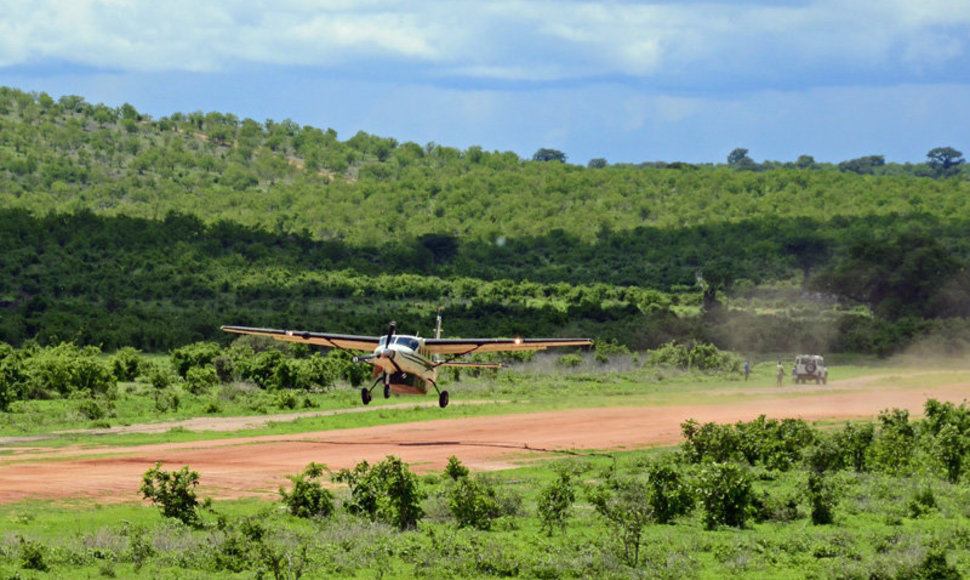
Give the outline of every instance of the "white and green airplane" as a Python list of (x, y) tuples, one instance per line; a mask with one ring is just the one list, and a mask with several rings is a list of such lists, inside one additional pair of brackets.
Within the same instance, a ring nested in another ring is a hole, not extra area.
[(382, 336), (370, 336), (232, 326), (221, 326), (222, 330), (232, 333), (267, 336), (276, 340), (348, 350), (372, 352), (354, 358), (354, 362), (364, 362), (374, 366), (375, 381), (370, 388), (361, 388), (361, 399), (365, 406), (371, 401), (373, 389), (383, 382), (383, 397), (388, 398), (391, 392), (401, 394), (426, 394), (432, 385), (439, 396), (439, 406), (445, 408), (449, 402), (448, 390), (440, 390), (436, 382), (438, 369), (444, 366), (467, 366), (491, 368), (501, 368), (499, 363), (457, 362), (460, 357), (475, 353), (530, 350), (541, 350), (552, 347), (593, 345), (593, 341), (585, 338), (479, 338), (447, 339), (441, 338), (441, 314), (439, 310), (433, 338), (395, 334), (396, 322), (391, 322), (387, 334)]

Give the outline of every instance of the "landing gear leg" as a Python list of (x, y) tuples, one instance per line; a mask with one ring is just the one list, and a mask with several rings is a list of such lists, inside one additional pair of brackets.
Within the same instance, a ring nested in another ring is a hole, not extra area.
[(449, 403), (449, 394), (447, 390), (441, 391), (438, 387), (435, 381), (429, 381), (438, 393), (439, 395), (439, 408), (445, 408)]
[(390, 385), (389, 383), (385, 383), (383, 389), (383, 394), (385, 399), (389, 398), (391, 393), (390, 389)]
[[(380, 381), (384, 379), (383, 375), (374, 382), (370, 388), (361, 388), (361, 399), (363, 404), (367, 405), (371, 402), (372, 398), (371, 392), (377, 385)], [(385, 384), (385, 393), (389, 387)]]

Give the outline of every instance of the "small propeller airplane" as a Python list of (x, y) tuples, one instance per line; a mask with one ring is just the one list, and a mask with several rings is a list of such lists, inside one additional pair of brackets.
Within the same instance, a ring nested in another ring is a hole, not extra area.
[(592, 345), (594, 341), (584, 338), (549, 338), (531, 339), (483, 338), (441, 339), (441, 310), (438, 311), (434, 338), (424, 338), (414, 335), (395, 335), (396, 323), (392, 321), (385, 336), (369, 336), (231, 326), (222, 326), (221, 330), (232, 333), (265, 336), (276, 340), (348, 350), (371, 351), (371, 354), (357, 356), (352, 360), (373, 365), (376, 379), (370, 388), (361, 388), (361, 399), (364, 406), (371, 402), (373, 389), (382, 382), (384, 398), (389, 398), (391, 393), (406, 394), (427, 394), (429, 385), (439, 394), (439, 405), (442, 409), (450, 403), (448, 390), (440, 390), (436, 382), (438, 369), (445, 366), (460, 366), (490, 368), (502, 368), (500, 363), (458, 362), (458, 358), (475, 353), (532, 350), (541, 350), (551, 347)]

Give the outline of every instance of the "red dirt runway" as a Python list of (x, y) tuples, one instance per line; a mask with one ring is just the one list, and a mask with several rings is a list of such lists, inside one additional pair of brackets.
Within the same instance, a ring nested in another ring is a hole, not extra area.
[(614, 407), (432, 421), (300, 434), (139, 446), (55, 449), (6, 447), (8, 454), (0, 456), (0, 504), (32, 499), (89, 499), (99, 502), (138, 501), (141, 476), (158, 461), (168, 469), (178, 469), (185, 465), (200, 473), (200, 495), (219, 499), (246, 496), (276, 497), (279, 486), (290, 484), (284, 475), (298, 473), (311, 461), (324, 463), (334, 470), (354, 466), (359, 460), (378, 461), (390, 454), (399, 456), (417, 471), (441, 470), (453, 454), (473, 470), (494, 470), (514, 466), (518, 462), (571, 449), (631, 449), (676, 443), (680, 438), (680, 424), (690, 417), (702, 422), (730, 422), (752, 419), (763, 413), (772, 418), (799, 417), (808, 420), (874, 417), (880, 410), (891, 407), (905, 408), (919, 415), (927, 398), (961, 403), (970, 389), (965, 382), (908, 391), (867, 386), (865, 380), (834, 382), (827, 387), (800, 387), (802, 396), (791, 398), (791, 387), (782, 391), (756, 389), (770, 397), (691, 406)]

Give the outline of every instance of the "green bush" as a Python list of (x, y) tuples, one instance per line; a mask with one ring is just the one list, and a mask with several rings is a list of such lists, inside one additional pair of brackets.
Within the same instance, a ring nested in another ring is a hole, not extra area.
[(8, 411), (10, 403), (23, 398), (28, 378), (21, 352), (14, 349), (6, 343), (0, 343), (0, 411)]
[(661, 459), (650, 463), (647, 469), (647, 493), (646, 502), (651, 506), (653, 520), (661, 524), (669, 523), (675, 518), (688, 513), (693, 510), (695, 500), (693, 491), (685, 475), (675, 461)]
[(735, 429), (728, 425), (721, 425), (711, 422), (702, 425), (692, 418), (681, 424), (681, 428), (684, 439), (681, 445), (681, 451), (687, 461), (691, 463), (699, 463), (705, 460), (716, 462), (724, 462), (742, 459), (742, 448), (740, 439)]
[(870, 464), (871, 449), (875, 436), (875, 426), (870, 423), (863, 423), (859, 424), (847, 423), (843, 429), (835, 434), (836, 445), (843, 450), (844, 463), (859, 473), (868, 471)]
[(566, 524), (570, 514), (570, 510), (576, 499), (574, 485), (572, 481), (571, 474), (562, 470), (555, 481), (541, 490), (537, 502), (537, 514), (540, 520), (542, 529), (551, 536), (556, 529), (565, 532)]
[(23, 537), (19, 537), (19, 555), (21, 567), (25, 569), (46, 572), (50, 569), (46, 561), (47, 551), (44, 546), (36, 542), (30, 541), (26, 541)]
[(621, 543), (624, 559), (628, 565), (635, 567), (639, 564), (642, 539), (644, 528), (654, 520), (653, 510), (646, 499), (650, 493), (645, 483), (636, 479), (620, 479), (611, 476), (604, 484), (591, 486), (588, 490), (589, 499), (600, 515), (604, 517), (612, 528), (611, 532)]
[(78, 391), (90, 394), (107, 394), (113, 390), (116, 385), (116, 379), (102, 358), (100, 349), (96, 347), (78, 347), (71, 343), (62, 343), (54, 347), (50, 347), (33, 351), (25, 362), (25, 370), (29, 378), (29, 397), (43, 397), (55, 393), (63, 396)]
[(722, 351), (712, 344), (698, 343), (693, 343), (689, 346), (672, 341), (657, 349), (650, 351), (648, 363), (657, 366), (668, 366), (688, 370), (693, 370), (736, 373), (740, 371), (742, 361), (740, 357), (731, 353)]
[(916, 445), (916, 433), (914, 427), (909, 421), (909, 410), (895, 408), (881, 411), (878, 416), (880, 427), (878, 434), (873, 443), (871, 451), (874, 465), (883, 471), (894, 474), (899, 474), (907, 471), (911, 464)]
[(836, 490), (835, 486), (824, 474), (816, 472), (809, 472), (806, 490), (809, 503), (811, 520), (814, 525), (824, 525), (831, 524), (834, 520), (834, 509), (837, 503)]
[(123, 347), (114, 354), (111, 359), (111, 370), (117, 381), (132, 381), (140, 375), (141, 368), (143, 361), (139, 350), (132, 347)]
[(198, 511), (200, 504), (194, 491), (199, 482), (199, 474), (184, 466), (180, 471), (168, 472), (161, 469), (162, 464), (159, 462), (144, 474), (140, 491), (145, 499), (149, 500), (161, 509), (163, 516), (179, 520), (190, 526), (197, 526), (201, 523)]
[(444, 473), (454, 481), (456, 481), (469, 475), (469, 469), (461, 463), (459, 459), (455, 456), (450, 456)]
[(170, 359), (172, 367), (178, 376), (182, 378), (187, 378), (188, 373), (191, 368), (200, 368), (205, 367), (211, 363), (221, 353), (221, 349), (217, 343), (211, 342), (197, 342), (175, 349), (170, 352)]
[(218, 377), (216, 371), (213, 367), (192, 367), (187, 370), (186, 377), (185, 388), (191, 393), (197, 395), (203, 394), (218, 383)]
[(456, 520), (459, 527), (470, 527), (480, 530), (490, 530), (493, 520), (501, 515), (495, 489), (489, 480), (480, 477), (465, 477), (459, 478), (449, 493), (448, 502), (449, 508)]
[(393, 525), (402, 530), (417, 528), (417, 523), (424, 515), (420, 504), (426, 495), (419, 489), (418, 479), (401, 459), (390, 454), (385, 460), (371, 467), (366, 460), (358, 463), (353, 470), (343, 469), (334, 476), (335, 481), (346, 483), (350, 489), (351, 498), (343, 504), (350, 513), (365, 515), (373, 519)]
[(574, 368), (579, 366), (583, 364), (583, 359), (580, 355), (576, 354), (567, 354), (561, 356), (556, 359), (556, 364), (563, 367), (570, 368)]
[(734, 463), (709, 463), (702, 466), (696, 484), (697, 494), (704, 510), (703, 520), (707, 529), (713, 529), (720, 525), (725, 525), (743, 528), (749, 515), (754, 497), (750, 475), (740, 466)]
[(288, 493), (282, 486), (279, 490), (283, 503), (292, 515), (303, 518), (328, 517), (333, 513), (333, 494), (322, 486), (319, 480), (326, 469), (325, 465), (311, 462), (300, 474), (287, 476), (293, 483), (293, 489)]

